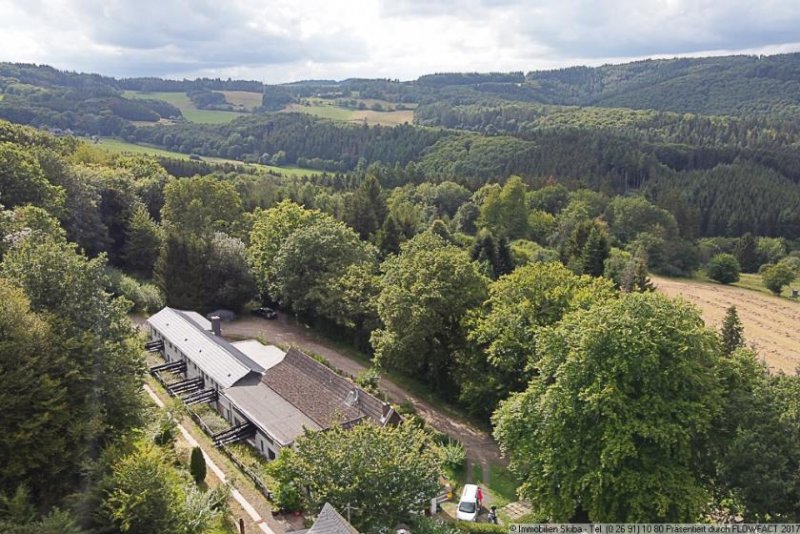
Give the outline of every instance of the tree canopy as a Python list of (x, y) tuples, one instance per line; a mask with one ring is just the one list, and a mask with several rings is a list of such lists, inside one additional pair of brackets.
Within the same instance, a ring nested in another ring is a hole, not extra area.
[(561, 323), (544, 331), (539, 340), (540, 372), (524, 392), (513, 394), (494, 415), (495, 435), (502, 448), (510, 455), (512, 469), (523, 478), (519, 494), (530, 501), (541, 517), (557, 522), (582, 519), (613, 522), (694, 521), (709, 499), (697, 461), (720, 406), (720, 391), (715, 371), (718, 347), (715, 335), (706, 330), (695, 308), (654, 293), (633, 293), (567, 315)]

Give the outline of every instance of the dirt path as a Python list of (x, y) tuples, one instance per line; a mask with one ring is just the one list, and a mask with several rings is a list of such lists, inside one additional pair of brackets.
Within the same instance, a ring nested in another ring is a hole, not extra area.
[[(287, 319), (284, 314), (280, 314), (278, 319), (271, 321), (253, 317), (244, 317), (233, 322), (223, 324), (223, 334), (234, 337), (251, 338), (261, 337), (266, 341), (277, 345), (292, 346), (314, 353), (323, 357), (335, 367), (355, 377), (364, 367), (361, 363), (352, 359), (328, 344), (314, 340), (311, 334), (304, 328)], [(463, 421), (454, 419), (421, 399), (410, 394), (396, 384), (382, 377), (380, 386), (392, 402), (399, 403), (406, 401), (412, 403), (419, 415), (431, 426), (456, 438), (464, 445), (469, 459), (485, 466), (490, 463), (507, 464), (500, 455), (499, 448), (489, 434)]]
[(744, 327), (744, 335), (747, 343), (754, 345), (760, 356), (773, 371), (780, 370), (793, 374), (800, 364), (800, 304), (781, 298), (742, 288), (692, 280), (672, 279), (652, 277), (653, 282), (659, 290), (670, 296), (680, 296), (699, 307), (706, 322), (709, 326), (716, 329), (720, 327), (726, 311), (731, 305), (735, 305), (740, 319)]

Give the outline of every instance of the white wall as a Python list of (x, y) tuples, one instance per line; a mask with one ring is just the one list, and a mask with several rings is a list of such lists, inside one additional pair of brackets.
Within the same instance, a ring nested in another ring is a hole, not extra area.
[[(165, 360), (171, 362), (182, 360), (187, 362), (185, 378), (193, 378), (203, 375), (202, 371), (189, 359), (182, 353), (164, 336), (150, 325), (148, 325), (151, 335), (151, 340), (163, 340)], [(271, 438), (259, 429), (254, 438), (247, 441), (265, 458), (272, 459), (278, 455), (281, 447), (278, 441)], [(211, 404), (231, 425), (235, 425), (237, 418), (240, 423), (248, 419), (236, 409), (228, 398), (220, 394), (216, 403)], [(219, 392), (219, 386), (206, 375), (204, 379), (205, 388), (216, 388)]]

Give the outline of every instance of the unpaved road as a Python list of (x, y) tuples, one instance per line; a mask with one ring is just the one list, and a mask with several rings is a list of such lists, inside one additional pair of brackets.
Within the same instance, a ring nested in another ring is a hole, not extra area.
[[(289, 320), (281, 313), (277, 320), (265, 320), (260, 318), (245, 316), (233, 322), (223, 323), (222, 330), (223, 335), (238, 338), (260, 338), (270, 343), (286, 347), (293, 346), (299, 349), (312, 352), (323, 357), (332, 365), (348, 374), (355, 376), (365, 368), (361, 363), (352, 359), (329, 344), (315, 340), (307, 329)], [(417, 412), (428, 424), (460, 441), (464, 446), (470, 461), (486, 466), (490, 463), (505, 465), (506, 461), (501, 456), (497, 445), (489, 434), (465, 422), (449, 416), (423, 400), (410, 394), (400, 387), (386, 378), (381, 378), (380, 387), (394, 404), (408, 401), (413, 404)]]
[(744, 328), (744, 334), (747, 345), (754, 345), (760, 357), (765, 361), (772, 371), (782, 371), (793, 374), (800, 364), (800, 303), (751, 290), (700, 281), (662, 278), (653, 276), (652, 280), (659, 290), (670, 296), (680, 296), (698, 307), (709, 327), (717, 329), (721, 326), (727, 308), (734, 304)]

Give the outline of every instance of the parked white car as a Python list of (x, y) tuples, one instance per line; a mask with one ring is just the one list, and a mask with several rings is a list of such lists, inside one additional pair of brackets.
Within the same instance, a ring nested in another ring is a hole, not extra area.
[(481, 492), (478, 486), (474, 484), (465, 484), (461, 494), (456, 516), (458, 520), (469, 521), (476, 521), (482, 506)]

